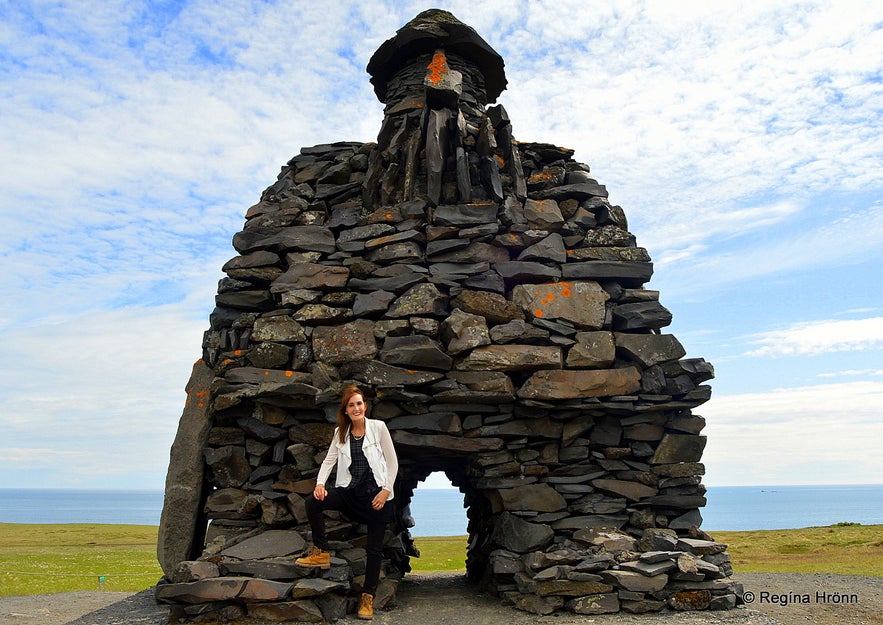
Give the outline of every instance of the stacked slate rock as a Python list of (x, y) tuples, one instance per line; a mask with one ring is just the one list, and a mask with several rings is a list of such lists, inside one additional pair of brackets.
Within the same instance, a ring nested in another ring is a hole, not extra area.
[(441, 470), (463, 494), (468, 520), (467, 576), (519, 609), (545, 615), (560, 609), (578, 613), (732, 608), (739, 594), (724, 547), (702, 532), (704, 419), (691, 411), (709, 398), (713, 367), (701, 358), (687, 358), (677, 338), (661, 331), (672, 319), (654, 291), (642, 288), (653, 272), (649, 256), (628, 231), (625, 215), (568, 148), (516, 141), (505, 109), (492, 104), (506, 85), (501, 58), (470, 28), (443, 11), (428, 11), (414, 19), (378, 50), (367, 68), (386, 112), (376, 143), (336, 143), (305, 148), (284, 166), (277, 180), (247, 212), (245, 226), (232, 240), (239, 254), (225, 265), (200, 362), (196, 363), (172, 456), (158, 550), (165, 577), (156, 589), (157, 599), (172, 605), (175, 618), (334, 621), (354, 609), (365, 564), (365, 528), (340, 514), (329, 515), (333, 567), (326, 571), (305, 569), (293, 564), (310, 539), (304, 505), (330, 442), (341, 388), (351, 382), (363, 388), (375, 417), (388, 423), (401, 463), (375, 607), (394, 606), (396, 587), (418, 554), (409, 503), (419, 482)]

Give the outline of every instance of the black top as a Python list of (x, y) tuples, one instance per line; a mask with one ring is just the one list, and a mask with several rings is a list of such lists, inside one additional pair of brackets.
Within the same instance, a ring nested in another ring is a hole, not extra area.
[(376, 487), (376, 483), (371, 469), (362, 449), (364, 437), (356, 438), (350, 434), (350, 441), (351, 463), (349, 468), (352, 479), (350, 484), (350, 488), (371, 487)]

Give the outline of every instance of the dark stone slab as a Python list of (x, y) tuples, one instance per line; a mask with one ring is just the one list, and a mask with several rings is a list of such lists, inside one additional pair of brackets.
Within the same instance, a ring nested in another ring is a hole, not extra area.
[(403, 429), (410, 431), (435, 432), (450, 434), (460, 434), (462, 431), (461, 421), (459, 417), (456, 413), (447, 413), (431, 412), (424, 414), (418, 414), (401, 416), (393, 419), (388, 422), (388, 426), (391, 431)]
[(362, 182), (353, 182), (344, 184), (318, 184), (316, 190), (316, 199), (322, 200), (326, 200), (334, 202), (341, 202), (347, 199), (357, 196), (361, 190)]
[(234, 248), (242, 254), (259, 250), (268, 250), (282, 253), (293, 250), (302, 251), (315, 251), (325, 253), (332, 253), (336, 249), (334, 235), (330, 229), (320, 226), (307, 225), (281, 228), (248, 228), (234, 235), (233, 242)]
[(649, 328), (658, 329), (670, 325), (672, 318), (671, 312), (656, 301), (621, 304), (614, 307), (613, 312), (614, 329), (618, 331), (636, 330)]
[(470, 289), (476, 289), (499, 293), (505, 293), (505, 284), (501, 276), (495, 271), (488, 271), (468, 279), (464, 282), (464, 286)]
[(344, 364), (340, 370), (342, 376), (350, 378), (369, 384), (380, 387), (411, 386), (417, 386), (436, 381), (444, 377), (441, 373), (436, 372), (411, 370), (372, 360), (361, 360)]
[(178, 562), (193, 559), (193, 545), (197, 536), (197, 521), (201, 515), (204, 468), (202, 452), (206, 445), (212, 420), (207, 417), (210, 411), (209, 389), (214, 377), (213, 371), (201, 359), (193, 365), (191, 376), (186, 386), (187, 399), (171, 449), (169, 467), (166, 478), (165, 493), (157, 543), (157, 557), (165, 575), (173, 574)]
[(456, 355), (474, 348), (490, 344), (491, 342), (485, 317), (464, 312), (456, 307), (440, 326), (441, 337), (446, 341), (447, 354)]
[(690, 463), (699, 461), (708, 438), (702, 435), (676, 434), (669, 433), (664, 436), (651, 460), (651, 464), (668, 464), (678, 462)]
[(613, 364), (615, 356), (615, 344), (613, 334), (607, 331), (597, 331), (595, 332), (579, 332), (575, 335), (576, 343), (567, 351), (566, 363), (569, 368), (606, 368)]
[(549, 346), (519, 345), (511, 344), (509, 345), (493, 345), (476, 348), (468, 355), (456, 363), (455, 368), (464, 371), (530, 371), (538, 369), (559, 369), (563, 364), (560, 348)]
[(549, 596), (553, 595), (575, 597), (584, 597), (588, 595), (595, 595), (601, 593), (608, 593), (613, 590), (612, 586), (598, 581), (574, 581), (566, 579), (556, 579), (537, 582), (536, 587), (536, 592), (541, 596)]
[(374, 323), (364, 319), (360, 319), (338, 326), (319, 326), (313, 331), (312, 344), (317, 360), (334, 364), (340, 364), (350, 361), (374, 358), (377, 354), (377, 347), (374, 336)]
[(355, 316), (367, 316), (385, 313), (388, 309), (391, 303), (397, 296), (393, 293), (382, 290), (378, 290), (367, 293), (361, 293), (357, 295), (353, 304), (352, 313)]
[(506, 323), (494, 326), (489, 332), (491, 340), (495, 343), (500, 344), (505, 344), (517, 341), (521, 343), (534, 344), (541, 344), (545, 343), (549, 336), (549, 332), (526, 322), (520, 319), (516, 319)]
[(426, 336), (420, 335), (398, 337), (390, 336), (386, 338), (379, 354), (381, 361), (393, 365), (402, 366), (408, 368), (429, 369), (446, 371), (450, 369), (453, 363), (453, 359), (437, 342)]
[(390, 275), (376, 276), (363, 279), (355, 278), (351, 278), (348, 284), (348, 288), (360, 291), (368, 291), (383, 290), (395, 293), (400, 294), (415, 285), (426, 280), (426, 275), (416, 272), (404, 265), (395, 265), (396, 272)]
[(325, 621), (322, 611), (313, 601), (305, 600), (248, 605), (248, 618), (256, 621), (275, 622), (304, 622), (321, 623)]
[(503, 447), (504, 441), (498, 438), (469, 438), (440, 434), (417, 434), (401, 430), (391, 433), (397, 447), (423, 452), (429, 451), (442, 454), (449, 451), (457, 456), (464, 454), (479, 453), (498, 450)]
[(524, 319), (524, 315), (518, 307), (501, 295), (494, 292), (469, 290), (468, 289), (460, 292), (456, 297), (451, 300), (451, 305), (460, 309), (465, 312), (483, 317), (490, 323), (499, 324), (518, 319)]
[(350, 270), (345, 267), (331, 266), (314, 263), (299, 263), (293, 265), (278, 278), (274, 282), (271, 287), (272, 292), (277, 293), (293, 289), (308, 289), (331, 290), (343, 288), (350, 276)]
[(516, 260), (520, 261), (543, 260), (549, 260), (560, 263), (565, 263), (567, 260), (567, 254), (564, 242), (560, 234), (554, 232), (538, 243), (531, 246), (522, 251)]
[(258, 342), (269, 341), (281, 343), (289, 343), (302, 342), (306, 340), (306, 333), (302, 325), (287, 315), (277, 315), (270, 317), (263, 317), (256, 319), (253, 327), (252, 340)]
[(565, 603), (565, 608), (574, 613), (587, 615), (615, 613), (620, 610), (620, 602), (616, 593), (603, 593), (578, 597)]
[(468, 239), (444, 239), (432, 241), (429, 242), (426, 247), (426, 255), (431, 258), (431, 257), (447, 253), (465, 248), (469, 246), (470, 242)]
[(253, 537), (247, 539), (219, 553), (220, 557), (235, 558), (241, 560), (250, 560), (298, 554), (304, 550), (306, 543), (303, 537), (297, 532), (293, 530), (268, 530)]
[(461, 227), (495, 222), (499, 206), (495, 204), (462, 204), (458, 205), (441, 205), (436, 207), (433, 213), (432, 223), (436, 225)]
[(640, 483), (631, 481), (614, 479), (598, 479), (591, 481), (592, 485), (601, 490), (614, 493), (623, 497), (631, 501), (637, 501), (657, 495), (657, 489)]
[(490, 156), (484, 156), (479, 161), (479, 166), (480, 178), (482, 185), (490, 198), (498, 202), (502, 202), (504, 197), (499, 169), (496, 160)]
[[(541, 263), (528, 261), (509, 261), (494, 264), (493, 269), (508, 283), (540, 283), (558, 279), (562, 275), (561, 270)], [(565, 264), (565, 268), (569, 266)]]
[(155, 594), (157, 601), (165, 603), (190, 603), (194, 604), (221, 601), (235, 600), (250, 602), (264, 602), (281, 601), (288, 597), (294, 584), (253, 578), (241, 577), (224, 577), (177, 584), (165, 584), (157, 586)]
[(545, 548), (551, 541), (555, 533), (549, 525), (532, 523), (508, 512), (504, 512), (499, 516), (492, 539), (504, 548), (519, 553), (527, 553), (534, 550)]
[(597, 282), (577, 281), (575, 282), (561, 282), (515, 286), (512, 291), (512, 302), (520, 307), (529, 317), (546, 321), (571, 322), (575, 327), (586, 329), (599, 329), (603, 327), (606, 316), (606, 304), (610, 296)]
[(249, 311), (265, 311), (272, 310), (275, 306), (275, 301), (270, 291), (262, 289), (263, 290), (248, 290), (220, 293), (214, 297), (217, 307)]
[(653, 264), (648, 262), (612, 261), (589, 261), (585, 262), (569, 262), (562, 267), (562, 275), (565, 279), (618, 280), (623, 280), (630, 284), (643, 284), (651, 279), (653, 272)]
[(279, 255), (265, 250), (261, 250), (235, 257), (228, 261), (221, 269), (227, 273), (231, 270), (270, 266), (277, 265), (280, 261)]
[(426, 315), (445, 316), (448, 311), (448, 299), (432, 284), (425, 283), (415, 285), (395, 300), (386, 315), (391, 318), (398, 318), (419, 315)]
[(546, 370), (534, 372), (518, 392), (518, 397), (525, 399), (536, 399), (555, 400), (585, 397), (594, 397), (624, 395), (638, 391), (640, 387), (640, 372), (633, 367), (618, 369), (592, 370)]
[(203, 451), (206, 465), (209, 470), (211, 483), (220, 488), (237, 487), (243, 485), (248, 479), (251, 473), (251, 469), (246, 456), (245, 447), (231, 445), (218, 448), (207, 447)]
[(594, 197), (608, 197), (608, 193), (605, 186), (586, 182), (583, 183), (567, 184), (531, 193), (532, 196), (539, 200), (544, 200), (548, 199), (561, 200), (572, 198), (580, 200), (584, 200)]
[(643, 367), (648, 368), (652, 366), (681, 358), (685, 355), (686, 351), (674, 335), (640, 334), (617, 332), (614, 336), (616, 347), (621, 355), (629, 357), (639, 363)]
[(563, 226), (565, 221), (556, 201), (552, 199), (541, 200), (527, 199), (524, 204), (523, 213), (524, 217), (531, 226), (540, 230), (555, 232), (559, 231)]
[[(544, 484), (533, 484), (509, 489), (502, 489), (497, 492), (504, 510), (513, 511), (553, 512), (567, 508), (567, 501), (553, 488)], [(565, 594), (563, 593), (545, 593), (549, 594)]]

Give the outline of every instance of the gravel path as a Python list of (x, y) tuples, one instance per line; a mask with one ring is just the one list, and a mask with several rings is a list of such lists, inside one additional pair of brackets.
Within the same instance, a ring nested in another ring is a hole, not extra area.
[[(376, 613), (374, 620), (376, 625), (410, 625), (418, 621), (422, 625), (805, 625), (883, 625), (883, 578), (818, 574), (738, 574), (734, 578), (744, 584), (747, 598), (753, 595), (754, 601), (747, 606), (724, 612), (696, 612), (637, 615), (624, 614), (590, 616), (560, 615), (536, 616), (501, 605), (498, 599), (477, 593), (459, 574), (409, 574), (398, 590), (398, 604), (395, 609)], [(0, 598), (0, 625), (168, 625), (168, 609), (154, 604), (152, 588), (135, 594), (85, 591), (52, 595)], [(339, 623), (354, 625), (362, 622), (351, 615)]]

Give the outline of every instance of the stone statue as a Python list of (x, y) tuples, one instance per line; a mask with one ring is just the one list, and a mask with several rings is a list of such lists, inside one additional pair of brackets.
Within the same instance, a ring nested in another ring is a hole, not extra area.
[(165, 575), (155, 594), (180, 618), (242, 618), (333, 621), (354, 609), (364, 570), (364, 528), (342, 515), (329, 519), (330, 569), (303, 568), (294, 562), (310, 539), (304, 500), (311, 494), (332, 431), (340, 389), (357, 383), (391, 433), (399, 460), (392, 524), (383, 551), (383, 574), (374, 599), (375, 610), (393, 604), (398, 584), (419, 554), (409, 504), (416, 486), (432, 472), (442, 471), (463, 494), (468, 520), (467, 576), (519, 609), (541, 614), (562, 610), (581, 613), (734, 607), (738, 599), (725, 547), (701, 532), (703, 418), (691, 412), (709, 398), (713, 368), (701, 358), (689, 358), (676, 338), (661, 331), (672, 319), (655, 292), (642, 287), (653, 274), (649, 255), (628, 231), (625, 215), (570, 149), (515, 140), (509, 116), (501, 105), (490, 106), (506, 87), (503, 60), (474, 30), (443, 10), (424, 11), (379, 48), (367, 66), (375, 92), (386, 107), (376, 143), (340, 142), (301, 149), (246, 215), (245, 227), (232, 238), (238, 254), (225, 265), (201, 360), (196, 363), (170, 464), (158, 551)]

